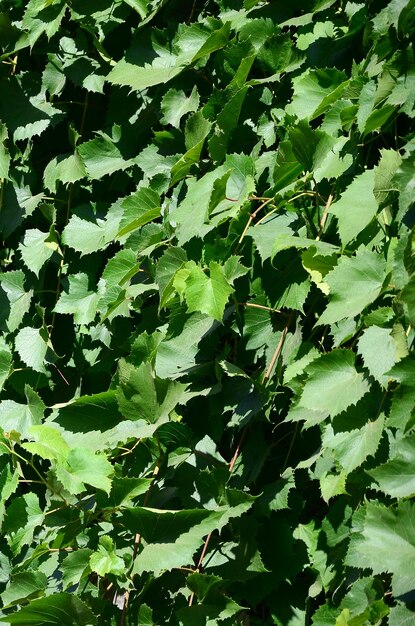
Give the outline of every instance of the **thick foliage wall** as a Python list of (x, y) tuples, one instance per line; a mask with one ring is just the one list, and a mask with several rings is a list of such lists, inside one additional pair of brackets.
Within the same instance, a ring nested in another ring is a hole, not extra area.
[(4, 0), (0, 1), (0, 227), (1, 233), (0, 318), (0, 493), (1, 497), (0, 584), (3, 622), (22, 625), (213, 625), (348, 626), (415, 624), (415, 362), (412, 350), (415, 316), (414, 199), (415, 1), (292, 0), (288, 2), (245, 0)]

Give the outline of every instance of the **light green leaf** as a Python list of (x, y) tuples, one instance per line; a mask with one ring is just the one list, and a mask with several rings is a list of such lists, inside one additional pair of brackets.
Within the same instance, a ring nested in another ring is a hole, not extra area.
[(322, 439), (323, 446), (332, 449), (335, 457), (343, 468), (346, 474), (348, 474), (358, 467), (365, 461), (368, 456), (374, 456), (378, 448), (382, 436), (384, 423), (384, 417), (382, 414), (378, 419), (368, 421), (361, 429), (354, 429), (347, 431), (341, 431), (335, 433), (331, 425), (327, 426)]
[(160, 217), (161, 211), (161, 200), (159, 194), (150, 188), (140, 187), (137, 191), (123, 199), (121, 203), (122, 217), (120, 224), (120, 229), (116, 235), (116, 239), (121, 238), (148, 223)]
[(127, 168), (133, 164), (133, 160), (124, 156), (120, 147), (105, 133), (99, 131), (95, 139), (83, 143), (78, 146), (78, 152), (88, 175), (91, 179), (96, 180), (100, 179), (105, 176)]
[(88, 324), (94, 320), (97, 310), (97, 305), (99, 298), (99, 293), (88, 291), (88, 283), (89, 279), (87, 274), (83, 273), (68, 276), (69, 284), (69, 289), (68, 293), (62, 292), (54, 308), (55, 312), (63, 314), (73, 314), (75, 324)]
[(104, 248), (116, 238), (120, 227), (123, 211), (120, 206), (116, 205), (109, 209), (105, 219), (95, 218), (94, 221), (83, 219), (77, 215), (72, 216), (64, 230), (62, 236), (63, 243), (78, 251), (83, 255), (93, 253)]
[(375, 181), (375, 170), (366, 170), (365, 172), (356, 177), (343, 193), (340, 200), (331, 205), (330, 212), (336, 216), (338, 220), (338, 231), (343, 247), (353, 239), (369, 224), (376, 214), (378, 206), (373, 190)]
[(9, 376), (11, 372), (12, 362), (12, 354), (11, 350), (2, 337), (0, 337), (0, 392), (3, 388), (5, 383)]
[[(404, 344), (400, 351), (397, 341), (399, 337), (393, 329), (387, 328), (383, 328), (373, 325), (366, 329), (361, 336), (358, 343), (358, 352), (362, 357), (365, 365), (376, 380), (384, 386), (388, 384), (389, 377), (385, 374), (392, 368), (393, 365), (407, 354), (407, 349)], [(402, 338), (406, 344), (406, 340), (405, 334)]]
[(26, 291), (24, 287), (25, 276), (22, 270), (15, 270), (0, 275), (0, 283), (3, 290), (6, 294), (9, 302), (10, 309), (7, 321), (7, 325), (10, 332), (14, 332), (20, 325), (25, 314), (29, 311), (31, 302), (33, 295), (33, 290)]
[(330, 105), (338, 100), (348, 83), (346, 79), (346, 75), (334, 68), (320, 69), (308, 69), (297, 77), (292, 80), (294, 91), (292, 102), (286, 107), (286, 111), (290, 114), (296, 115), (300, 119), (314, 119), (325, 112)]
[(0, 123), (0, 179), (8, 179), (9, 170), (10, 164), (10, 156), (8, 150), (4, 144), (8, 137), (8, 133), (7, 128), (4, 124)]
[(386, 262), (381, 255), (361, 247), (353, 258), (341, 257), (337, 266), (325, 276), (325, 282), (329, 285), (330, 293), (330, 301), (323, 313), (317, 321), (317, 325), (331, 324), (345, 318), (351, 318), (362, 312), (365, 308), (377, 298), (381, 290), (385, 278)]
[(411, 571), (411, 563), (415, 555), (415, 507), (409, 502), (400, 502), (397, 507), (391, 508), (376, 502), (368, 502), (363, 508), (363, 520), (355, 525), (345, 562), (349, 566), (365, 569), (370, 568), (374, 574), (380, 574), (386, 572), (407, 576)]
[(179, 129), (181, 118), (190, 112), (198, 110), (200, 98), (196, 86), (194, 86), (188, 98), (182, 90), (171, 89), (167, 91), (163, 97), (160, 107), (164, 117), (161, 119), (161, 123), (166, 124), (170, 124)]
[(224, 274), (223, 267), (213, 260), (209, 265), (209, 278), (204, 272), (201, 267), (197, 266), (193, 267), (186, 281), (185, 297), (189, 312), (199, 311), (221, 321), (223, 316), (224, 310), (229, 297), (233, 290), (226, 279)]
[(388, 495), (397, 498), (401, 498), (412, 497), (415, 493), (415, 437), (413, 434), (398, 440), (395, 451), (387, 462), (372, 470), (366, 471), (376, 482), (381, 490)]
[(25, 393), (27, 404), (22, 404), (18, 403), (13, 400), (3, 400), (0, 404), (0, 425), (4, 432), (16, 431), (24, 438), (29, 438), (31, 426), (40, 425), (46, 407), (37, 393), (27, 384), (25, 387)]
[(162, 341), (159, 346), (157, 352), (155, 365), (157, 375), (161, 378), (176, 378), (196, 367), (196, 357), (198, 353), (198, 345), (201, 340), (213, 330), (215, 323), (211, 318), (197, 312), (189, 318), (181, 331), (175, 334), (171, 337)]
[(44, 513), (40, 508), (39, 504), (39, 500), (36, 494), (31, 492), (21, 496), (14, 498), (7, 509), (6, 515), (2, 529), (6, 537), (9, 546), (14, 555), (18, 555), (24, 545), (28, 545), (32, 542), (35, 530), (39, 526), (43, 523)]
[(72, 494), (78, 494), (85, 490), (85, 484), (87, 484), (109, 493), (111, 486), (111, 477), (115, 470), (104, 454), (95, 454), (86, 448), (75, 448), (70, 450), (65, 462), (61, 465), (57, 465), (56, 475), (64, 487)]
[(175, 276), (178, 271), (187, 261), (187, 256), (185, 252), (182, 248), (174, 247), (169, 247), (160, 259), (157, 265), (155, 279), (159, 287), (160, 301), (159, 307), (160, 309), (164, 307), (174, 293), (175, 289), (173, 284)]
[(52, 229), (49, 233), (45, 233), (37, 229), (28, 229), (25, 233), (23, 243), (19, 244), (19, 248), (21, 253), (22, 258), (27, 268), (32, 271), (38, 276), (40, 270), (46, 262), (52, 255), (55, 250), (58, 250), (57, 238)]
[(15, 340), (15, 348), (23, 362), (30, 367), (39, 372), (46, 373), (45, 360), (46, 355), (49, 345), (49, 341), (47, 334), (43, 328), (24, 327), (17, 333)]
[(77, 151), (72, 154), (65, 154), (54, 157), (47, 165), (44, 172), (44, 183), (47, 189), (55, 193), (59, 182), (65, 185), (73, 183), (87, 176), (87, 171)]
[(355, 361), (355, 354), (349, 350), (334, 350), (331, 352), (323, 355), (318, 359), (312, 362), (306, 369), (308, 376), (300, 399), (299, 406), (318, 411), (327, 411), (331, 416), (335, 416), (360, 400), (369, 389), (369, 384), (362, 374), (357, 372), (354, 365)]
[(101, 536), (99, 542), (98, 550), (91, 555), (89, 560), (90, 568), (100, 576), (104, 576), (109, 573), (119, 576), (123, 574), (125, 570), (125, 565), (124, 561), (121, 557), (117, 556), (115, 547), (112, 538), (107, 536)]
[(22, 447), (31, 453), (39, 456), (44, 459), (47, 459), (53, 461), (63, 462), (68, 455), (70, 449), (59, 431), (55, 428), (42, 423), (41, 425), (32, 425), (27, 431), (29, 437), (36, 440), (34, 442), (24, 443), (23, 442)]

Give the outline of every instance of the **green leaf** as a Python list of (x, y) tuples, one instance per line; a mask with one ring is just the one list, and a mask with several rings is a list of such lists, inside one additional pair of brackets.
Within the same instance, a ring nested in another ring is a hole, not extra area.
[(199, 311), (221, 321), (227, 301), (233, 290), (226, 279), (224, 274), (223, 267), (215, 261), (211, 261), (209, 265), (209, 278), (204, 272), (201, 267), (195, 265), (191, 270), (186, 282), (185, 297), (189, 312)]
[(12, 353), (9, 347), (3, 339), (4, 338), (0, 338), (0, 392), (3, 388), (5, 383), (9, 376), (11, 372), (12, 360)]
[[(145, 39), (137, 37), (125, 58), (121, 59), (111, 71), (107, 78), (111, 83), (128, 86), (136, 90), (142, 90), (161, 83), (165, 84), (175, 77), (187, 66), (196, 61), (200, 57), (224, 46), (227, 40), (228, 27), (224, 26), (211, 34), (199, 24), (194, 24), (178, 29), (173, 41), (160, 45), (154, 34), (151, 42)], [(145, 58), (152, 62), (144, 62)]]
[(8, 608), (16, 604), (21, 604), (24, 602), (43, 594), (46, 588), (48, 580), (43, 572), (22, 572), (16, 574), (9, 585), (1, 595), (3, 606), (3, 608)]
[(25, 275), (20, 269), (15, 271), (11, 271), (0, 275), (0, 283), (3, 290), (6, 294), (9, 302), (9, 313), (7, 321), (7, 325), (10, 332), (14, 332), (21, 324), (24, 316), (29, 310), (33, 294), (32, 290), (26, 291), (24, 287)]
[(52, 229), (49, 233), (45, 233), (37, 229), (28, 229), (25, 233), (23, 243), (19, 245), (22, 258), (27, 268), (34, 272), (38, 276), (41, 268), (58, 248), (56, 237)]
[(368, 421), (362, 428), (338, 432), (334, 433), (333, 429), (329, 424), (326, 428), (322, 441), (324, 447), (332, 449), (335, 457), (343, 469), (348, 474), (357, 468), (365, 461), (368, 456), (374, 456), (378, 448), (382, 436), (384, 424), (384, 416), (382, 415), (377, 419)]
[(306, 369), (308, 376), (300, 399), (299, 406), (318, 411), (324, 411), (333, 416), (337, 415), (350, 406), (355, 404), (369, 391), (369, 384), (362, 374), (357, 372), (354, 365), (355, 361), (355, 356), (351, 350), (335, 350), (323, 355), (318, 359), (312, 362)]
[(20, 609), (16, 612), (0, 619), (1, 621), (22, 626), (51, 626), (55, 625), (72, 626), (89, 626), (97, 624), (96, 616), (92, 612), (89, 607), (75, 595), (67, 593), (57, 593), (41, 599), (34, 600), (27, 606)]
[(50, 343), (43, 328), (24, 327), (17, 333), (15, 340), (15, 348), (23, 362), (30, 367), (39, 372), (46, 373), (45, 359)]
[(362, 174), (355, 177), (352, 182), (343, 193), (340, 199), (331, 205), (330, 212), (336, 216), (338, 221), (338, 231), (343, 246), (345, 246), (353, 239), (369, 224), (376, 214), (378, 209), (378, 205), (373, 191), (375, 180), (375, 170), (367, 170)]
[(44, 179), (45, 187), (54, 193), (57, 191), (57, 183), (59, 182), (65, 185), (71, 184), (87, 176), (87, 171), (77, 151), (72, 154), (66, 154), (55, 157), (49, 162), (44, 171)]
[(287, 112), (296, 116), (300, 119), (306, 119), (313, 120), (324, 112), (333, 103), (340, 97), (347, 85), (346, 76), (343, 72), (340, 72), (334, 68), (328, 68), (324, 69), (308, 69), (297, 77), (292, 80), (294, 91), (292, 101), (286, 108)]
[(352, 536), (345, 563), (350, 566), (362, 569), (370, 568), (374, 574), (380, 574), (386, 572), (405, 575), (410, 573), (409, 564), (415, 553), (414, 508), (410, 502), (400, 502), (397, 507), (389, 508), (382, 504), (375, 502), (368, 502), (362, 509), (362, 521), (352, 529)]
[(121, 207), (115, 206), (109, 209), (105, 219), (97, 218), (93, 221), (80, 218), (78, 215), (73, 215), (64, 230), (62, 235), (63, 243), (80, 252), (84, 255), (92, 253), (104, 248), (116, 238), (119, 230), (123, 212)]
[(415, 492), (415, 477), (414, 462), (415, 458), (414, 447), (415, 438), (413, 434), (399, 440), (397, 447), (387, 462), (372, 470), (366, 471), (376, 482), (384, 493), (393, 497), (398, 498), (412, 497)]
[(187, 113), (197, 111), (200, 100), (196, 86), (194, 86), (190, 95), (187, 97), (184, 92), (173, 88), (167, 91), (163, 97), (160, 108), (163, 114), (161, 121), (164, 124), (170, 124), (176, 128), (180, 128), (180, 121)]
[(360, 313), (377, 298), (381, 290), (385, 277), (386, 262), (381, 255), (360, 247), (355, 256), (350, 258), (341, 257), (337, 266), (325, 276), (325, 282), (329, 285), (330, 293), (330, 300), (325, 310), (318, 320), (317, 324), (332, 324), (342, 319), (353, 317)]
[(69, 553), (64, 559), (61, 564), (63, 591), (77, 584), (90, 573), (89, 561), (90, 557), (93, 552), (90, 548), (81, 548)]
[(125, 564), (123, 559), (117, 555), (113, 541), (109, 536), (101, 536), (99, 542), (98, 550), (90, 555), (89, 563), (91, 570), (95, 572), (100, 576), (104, 576), (109, 573), (116, 575), (122, 575), (125, 570)]
[(44, 459), (61, 462), (65, 460), (68, 454), (70, 449), (59, 431), (55, 428), (44, 424), (34, 425), (25, 429), (28, 435), (32, 439), (36, 441), (22, 444), (22, 447), (31, 453), (39, 456)]
[(0, 179), (8, 179), (10, 163), (10, 156), (8, 150), (4, 144), (8, 137), (7, 127), (0, 123)]
[(96, 313), (99, 296), (96, 292), (92, 292), (88, 290), (88, 275), (84, 273), (77, 273), (79, 274), (68, 276), (69, 288), (68, 293), (62, 292), (54, 308), (55, 312), (63, 314), (73, 314), (75, 324), (88, 324), (94, 320)]
[(86, 448), (73, 448), (67, 456), (65, 463), (57, 466), (56, 475), (64, 487), (72, 494), (77, 494), (82, 493), (85, 489), (85, 484), (87, 484), (109, 493), (111, 486), (111, 477), (115, 470), (104, 454), (95, 454)]
[(400, 335), (396, 333), (397, 329), (381, 328), (375, 325), (366, 329), (361, 336), (358, 343), (358, 352), (362, 357), (365, 365), (376, 380), (384, 386), (388, 384), (389, 377), (386, 374), (398, 360), (407, 355), (406, 338), (404, 334)]
[[(221, 530), (232, 518), (240, 516), (252, 506), (252, 500), (245, 496), (245, 500), (233, 507), (224, 506), (212, 511), (197, 509), (177, 511), (152, 510), (138, 507), (124, 512), (129, 524), (136, 532), (140, 532), (148, 543), (139, 554), (133, 569), (134, 573), (152, 572), (157, 576), (163, 571), (189, 564), (194, 553), (202, 543), (203, 537), (215, 530)], [(159, 555), (155, 559), (155, 554)]]
[(15, 431), (20, 434), (23, 438), (29, 438), (31, 427), (40, 424), (46, 407), (37, 393), (27, 384), (25, 387), (26, 404), (22, 404), (18, 403), (13, 400), (3, 400), (0, 404), (0, 424), (4, 432), (10, 432)]
[(120, 229), (116, 235), (116, 239), (121, 238), (148, 223), (156, 219), (160, 216), (161, 210), (160, 206), (161, 204), (160, 196), (152, 189), (144, 187), (140, 187), (137, 191), (124, 199), (121, 203), (121, 207), (123, 211), (122, 218), (120, 224)]
[(95, 139), (83, 143), (78, 146), (78, 153), (89, 177), (94, 180), (98, 180), (105, 176), (130, 167), (133, 163), (132, 159), (124, 157), (121, 148), (106, 134), (100, 131)]
[(3, 525), (3, 529), (9, 546), (14, 555), (19, 554), (22, 548), (32, 542), (36, 528), (41, 525), (44, 519), (44, 514), (39, 505), (39, 498), (33, 493), (29, 493), (15, 498), (7, 508), (6, 515)]

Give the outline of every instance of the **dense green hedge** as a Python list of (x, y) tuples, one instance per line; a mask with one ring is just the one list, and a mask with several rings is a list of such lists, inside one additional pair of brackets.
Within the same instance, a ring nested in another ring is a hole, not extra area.
[(26, 625), (203, 626), (225, 625), (350, 626), (415, 624), (415, 364), (412, 349), (415, 317), (414, 197), (415, 183), (415, 1), (273, 0), (0, 0), (0, 302), (0, 493), (1, 497), (0, 588), (4, 623)]

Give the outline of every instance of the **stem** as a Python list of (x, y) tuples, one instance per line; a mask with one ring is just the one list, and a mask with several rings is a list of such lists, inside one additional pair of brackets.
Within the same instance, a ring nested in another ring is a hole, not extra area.
[(264, 378), (264, 383), (271, 375), (272, 371), (280, 353), (283, 346), (284, 341), (290, 325), (294, 317), (294, 313), (295, 312), (291, 311), (289, 318), (282, 332), (277, 346), (273, 355), (270, 363), (265, 373)]
[(236, 254), (249, 228), (259, 211), (261, 210), (271, 202), (273, 201), (273, 198), (269, 198), (262, 202), (261, 204), (254, 212), (250, 214), (248, 221), (243, 231), (239, 240), (236, 248), (235, 253)]
[(332, 202), (334, 196), (330, 193), (324, 209), (323, 214), (320, 221), (320, 226), (319, 231), (316, 237), (317, 242), (318, 241), (320, 240), (323, 233), (325, 224), (327, 219), (328, 211)]

